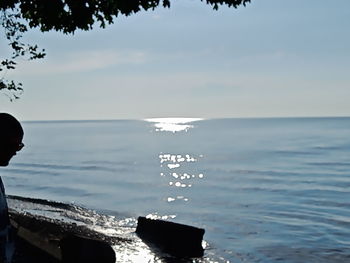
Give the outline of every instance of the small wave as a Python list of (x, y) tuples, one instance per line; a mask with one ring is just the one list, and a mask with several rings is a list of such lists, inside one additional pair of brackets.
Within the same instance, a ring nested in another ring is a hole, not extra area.
[(337, 166), (340, 167), (338, 166), (345, 167), (350, 167), (350, 162), (307, 162), (304, 164), (314, 166), (322, 166), (333, 167)]
[(279, 155), (288, 155), (292, 156), (305, 155), (309, 156), (310, 155), (318, 155), (321, 153), (314, 151), (304, 151), (288, 150), (279, 150), (272, 152)]
[(348, 144), (345, 144), (341, 145), (336, 145), (332, 146), (320, 145), (312, 147), (312, 149), (318, 150), (329, 151), (347, 150), (350, 148), (350, 145)]
[(294, 211), (269, 211), (267, 217), (272, 218), (271, 222), (277, 223), (281, 223), (283, 222), (289, 224), (293, 222), (294, 225), (301, 227), (306, 224), (314, 225), (315, 227), (319, 224), (321, 224), (336, 228), (349, 229), (350, 225), (350, 221), (347, 217), (339, 215), (334, 215), (328, 212), (314, 211), (310, 212), (310, 210), (298, 208), (298, 210)]
[(86, 190), (79, 188), (70, 187), (58, 186), (53, 186), (41, 184), (42, 185), (25, 184), (21, 184), (19, 183), (14, 186), (22, 188), (27, 189), (27, 191), (33, 192), (38, 194), (38, 192), (49, 193), (52, 195), (64, 196), (68, 195), (70, 198), (77, 197), (85, 197), (92, 196), (97, 197), (101, 195), (103, 195), (94, 192), (90, 192)]
[(255, 169), (226, 169), (223, 167), (212, 169), (209, 168), (201, 170), (201, 173), (206, 174), (206, 178), (210, 178), (210, 176), (215, 176), (215, 178), (222, 180), (229, 180), (233, 178), (241, 177), (246, 176), (246, 178), (254, 178), (254, 177), (258, 178), (262, 176), (269, 178), (276, 178), (286, 180), (292, 180), (292, 177), (299, 181), (301, 180), (305, 180), (305, 178), (324, 178), (322, 177), (328, 178), (332, 175), (332, 179), (339, 177), (347, 178), (347, 175), (344, 175), (341, 173), (336, 174), (335, 171), (331, 174), (328, 172), (317, 171), (313, 170), (312, 172), (306, 170), (296, 171), (291, 171), (288, 169), (269, 170), (259, 169), (261, 170)]
[(25, 169), (7, 168), (8, 174), (12, 174), (29, 175), (37, 175), (54, 176), (58, 176), (62, 174), (54, 171), (47, 171), (33, 170)]
[(14, 163), (13, 166), (16, 167), (37, 168), (41, 168), (53, 170), (80, 170), (78, 171), (84, 170), (91, 171), (89, 170), (98, 171), (108, 171), (113, 172), (118, 171), (121, 169), (112, 168), (104, 166), (92, 165), (79, 165), (75, 166), (71, 165), (48, 164), (27, 163)]
[(350, 255), (348, 247), (340, 248), (310, 247), (301, 247), (300, 244), (291, 244), (288, 246), (284, 246), (276, 245), (261, 247), (258, 249), (259, 253), (263, 254), (266, 259), (258, 262), (278, 262), (293, 263), (297, 262), (320, 263), (342, 263), (350, 261)]

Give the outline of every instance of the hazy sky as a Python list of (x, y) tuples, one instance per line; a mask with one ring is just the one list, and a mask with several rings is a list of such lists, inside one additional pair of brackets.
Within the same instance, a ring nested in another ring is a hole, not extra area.
[[(237, 9), (222, 7), (217, 11), (213, 11), (211, 6), (197, 0), (174, 0), (170, 9), (159, 8), (154, 11), (144, 12), (126, 18), (121, 17), (105, 29), (97, 28), (89, 32), (80, 32), (67, 36), (57, 32), (41, 33), (36, 30), (29, 33), (26, 38), (30, 43), (37, 43), (47, 51), (47, 57), (41, 61), (23, 62), (14, 73), (7, 72), (7, 76), (23, 83), (25, 91), (20, 100), (11, 103), (6, 96), (0, 94), (0, 111), (9, 111), (22, 120), (109, 119), (135, 119), (155, 117), (193, 117), (212, 118), (235, 117), (302, 116), (350, 116), (350, 0), (254, 0), (245, 7), (241, 6)], [(0, 46), (0, 58), (9, 54), (4, 42)]]

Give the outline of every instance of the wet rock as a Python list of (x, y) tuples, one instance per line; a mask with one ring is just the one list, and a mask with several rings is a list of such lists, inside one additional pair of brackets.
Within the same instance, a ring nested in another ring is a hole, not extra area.
[(155, 245), (165, 252), (178, 257), (199, 257), (203, 256), (204, 251), (202, 244), (203, 237), (205, 230), (200, 228), (161, 220), (148, 219), (144, 217), (139, 217), (136, 232), (140, 238), (142, 238), (145, 242), (149, 242)]

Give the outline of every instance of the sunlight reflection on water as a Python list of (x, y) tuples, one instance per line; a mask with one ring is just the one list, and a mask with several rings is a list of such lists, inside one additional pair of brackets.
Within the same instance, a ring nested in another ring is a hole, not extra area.
[[(165, 177), (169, 179), (168, 186), (174, 188), (179, 188), (179, 192), (181, 188), (191, 188), (193, 185), (193, 180), (197, 178), (197, 179), (201, 179), (205, 176), (201, 173), (197, 174), (190, 173), (183, 164), (188, 164), (197, 162), (198, 158), (202, 158), (203, 154), (196, 157), (189, 154), (181, 154), (165, 153), (161, 152), (159, 155), (160, 167), (162, 168), (162, 172), (160, 174), (161, 177)], [(187, 132), (189, 129), (194, 127), (191, 123), (202, 120), (201, 118), (152, 118), (144, 120), (149, 122), (154, 123), (155, 130), (158, 132), (170, 132), (174, 133), (183, 132)], [(165, 198), (165, 202), (171, 203), (177, 201), (182, 201), (186, 202), (190, 199), (183, 193), (173, 193), (172, 195)]]
[(144, 119), (146, 120), (144, 121), (153, 122), (156, 129), (156, 131), (167, 131), (175, 133), (175, 132), (186, 131), (191, 128), (193, 128), (193, 126), (194, 125), (188, 124), (196, 121), (203, 120), (200, 118), (152, 118), (148, 119)]
[[(179, 192), (181, 188), (191, 188), (195, 180), (201, 179), (205, 178), (204, 177), (203, 173), (194, 173), (187, 170), (189, 169), (188, 165), (192, 163), (197, 163), (198, 159), (203, 157), (201, 154), (197, 157), (192, 156), (189, 154), (180, 154), (160, 153), (159, 156), (160, 167), (162, 168), (162, 172), (160, 174), (161, 177), (166, 177), (168, 180), (168, 186), (174, 188), (179, 188), (179, 191), (173, 194), (173, 196), (168, 196), (165, 200), (169, 203), (176, 201), (182, 201), (187, 202), (190, 198), (183, 193)], [(186, 164), (188, 166), (183, 166)]]

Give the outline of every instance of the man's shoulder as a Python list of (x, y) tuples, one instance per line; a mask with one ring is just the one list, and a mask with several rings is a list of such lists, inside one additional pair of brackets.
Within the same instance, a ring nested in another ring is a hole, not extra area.
[(1, 176), (0, 177), (0, 190), (3, 195), (5, 195), (5, 190)]

